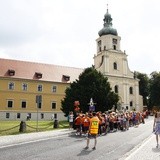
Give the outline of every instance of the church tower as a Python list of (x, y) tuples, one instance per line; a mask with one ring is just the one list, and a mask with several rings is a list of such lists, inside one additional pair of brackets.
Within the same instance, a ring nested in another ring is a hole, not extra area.
[(103, 20), (104, 22), (103, 27), (98, 33), (99, 36), (97, 40), (96, 38), (97, 48), (97, 52), (94, 56), (94, 63), (95, 69), (101, 72), (104, 76), (108, 78), (108, 82), (109, 81), (113, 91), (119, 95), (119, 99), (120, 99), (117, 109), (121, 110), (125, 109), (126, 110), (131, 110), (135, 109), (139, 111), (142, 110), (143, 106), (142, 100), (142, 96), (139, 95), (139, 80), (134, 78), (134, 73), (130, 71), (128, 65), (127, 56), (125, 52), (121, 51), (120, 44), (121, 38), (118, 34), (117, 30), (112, 27), (112, 18), (107, 9), (107, 11), (105, 15)]

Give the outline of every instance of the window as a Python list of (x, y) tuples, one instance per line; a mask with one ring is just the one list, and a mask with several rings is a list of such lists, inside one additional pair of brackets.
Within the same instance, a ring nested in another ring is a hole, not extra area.
[(41, 113), (41, 119), (44, 119), (44, 113)]
[(15, 74), (15, 70), (9, 69), (8, 72), (9, 77), (10, 76), (14, 76)]
[(113, 64), (113, 67), (116, 71), (117, 69), (117, 63), (115, 61)]
[(134, 106), (133, 105), (133, 102), (131, 100), (130, 102), (130, 107)]
[(117, 84), (114, 88), (115, 93), (118, 93), (118, 87)]
[(35, 77), (39, 79), (42, 78), (42, 73), (36, 72), (35, 73)]
[(31, 113), (28, 113), (27, 116), (27, 120), (30, 120), (31, 118)]
[(98, 41), (98, 46), (101, 46), (101, 40)]
[(52, 102), (51, 104), (51, 108), (54, 109), (56, 109), (56, 102)]
[(113, 49), (116, 50), (116, 45), (113, 45)]
[(57, 119), (57, 113), (54, 114), (54, 119)]
[(10, 82), (8, 87), (10, 91), (11, 90), (14, 90), (14, 83), (12, 82)]
[(27, 87), (28, 87), (26, 83), (23, 83), (22, 85), (22, 89), (23, 91), (27, 91)]
[(63, 77), (62, 77), (64, 81), (69, 81), (70, 80), (70, 76), (68, 75), (63, 75)]
[(42, 85), (38, 85), (38, 88), (37, 88), (40, 93), (42, 90)]
[(8, 100), (7, 105), (8, 108), (12, 108), (13, 106), (13, 101), (12, 100)]
[(129, 93), (132, 94), (133, 94), (133, 87), (130, 87), (129, 89)]
[(56, 92), (57, 88), (57, 86), (52, 86), (52, 92)]
[(37, 106), (40, 110), (42, 107), (42, 103), (40, 102), (41, 103), (37, 103)]
[(104, 52), (106, 50), (106, 46), (104, 46)]
[(21, 108), (26, 108), (26, 101), (22, 101), (21, 104)]
[(99, 42), (98, 40), (98, 44), (99, 52), (101, 52), (101, 39)]
[(117, 44), (117, 39), (113, 38), (112, 40), (113, 44)]
[(117, 44), (117, 39), (113, 38), (112, 41), (113, 44)]
[(10, 117), (10, 113), (6, 113), (6, 118), (9, 119)]
[(17, 113), (17, 119), (20, 119), (21, 114), (19, 113)]

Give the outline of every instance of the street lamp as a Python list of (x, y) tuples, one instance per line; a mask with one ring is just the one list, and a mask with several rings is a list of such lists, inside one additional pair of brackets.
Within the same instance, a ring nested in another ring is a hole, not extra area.
[(38, 111), (41, 106), (42, 100), (42, 95), (36, 95), (36, 99), (37, 107), (37, 122), (36, 131), (38, 131)]

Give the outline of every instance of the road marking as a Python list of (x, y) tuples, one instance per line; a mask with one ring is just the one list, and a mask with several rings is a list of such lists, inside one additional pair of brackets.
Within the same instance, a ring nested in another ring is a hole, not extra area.
[(134, 156), (136, 154), (137, 154), (138, 151), (142, 149), (145, 145), (147, 145), (148, 142), (152, 139), (154, 135), (152, 133), (150, 136), (136, 146), (131, 150), (124, 155), (124, 156), (119, 159), (120, 160), (128, 160)]

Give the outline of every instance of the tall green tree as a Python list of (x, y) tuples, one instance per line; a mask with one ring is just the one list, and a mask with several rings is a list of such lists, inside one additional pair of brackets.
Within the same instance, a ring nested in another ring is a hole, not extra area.
[(94, 104), (95, 102), (96, 111), (105, 111), (111, 109), (113, 106), (114, 105), (116, 106), (119, 99), (117, 94), (116, 94), (112, 91), (111, 90), (110, 83), (109, 85), (108, 79), (103, 76), (102, 73), (98, 72), (94, 67), (90, 67), (90, 68), (85, 69), (83, 73), (79, 75), (79, 80), (77, 80), (70, 84), (70, 87), (66, 89), (65, 93), (65, 97), (62, 101), (62, 106), (61, 110), (66, 114), (64, 115), (68, 115), (69, 111), (73, 111), (74, 109), (74, 101), (77, 101), (77, 99), (80, 103), (80, 107), (81, 111), (85, 112), (89, 110), (89, 103), (91, 98), (93, 98)]
[(153, 72), (149, 75), (151, 75), (150, 82), (150, 89), (149, 87), (150, 91), (150, 97), (149, 95), (150, 99), (150, 105), (153, 106), (157, 106), (160, 110), (160, 72)]
[(148, 102), (149, 90), (149, 78), (147, 74), (142, 73), (138, 72), (134, 72), (135, 77), (139, 79), (140, 80), (139, 83), (139, 92), (141, 96), (142, 94), (143, 98), (143, 104), (144, 106), (148, 106)]

